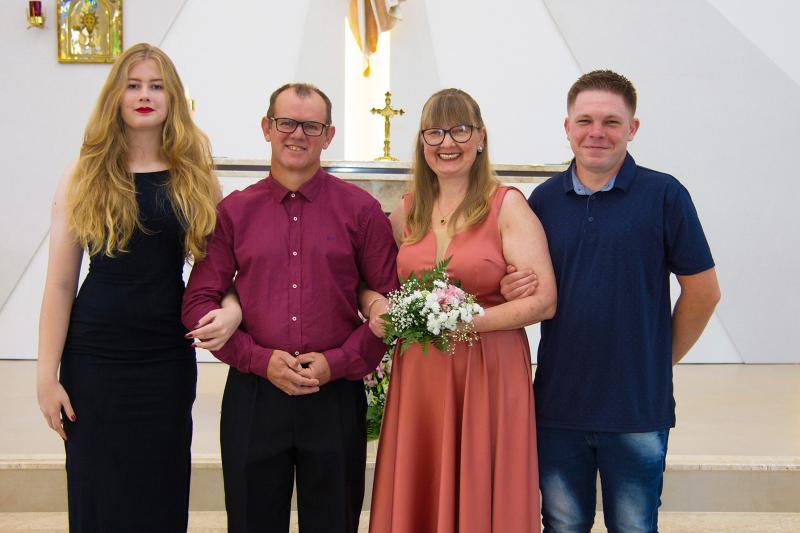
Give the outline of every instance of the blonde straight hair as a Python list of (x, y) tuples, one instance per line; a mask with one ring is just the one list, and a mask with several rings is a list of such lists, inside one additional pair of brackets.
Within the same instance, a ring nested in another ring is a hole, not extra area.
[(68, 182), (67, 197), (67, 212), (69, 228), (77, 237), (79, 243), (93, 255), (102, 253), (110, 257), (125, 252), (136, 227), (146, 232), (139, 217), (133, 174), (127, 168), (129, 151), (121, 109), (121, 99), (127, 87), (130, 68), (139, 61), (153, 59), (160, 69), (169, 107), (162, 131), (161, 153), (170, 168), (168, 194), (175, 213), (185, 231), (184, 248), (186, 255), (198, 260), (205, 256), (207, 236), (211, 234), (216, 222), (216, 204), (220, 198), (219, 183), (214, 173), (210, 145), (207, 137), (194, 123), (185, 96), (184, 87), (172, 62), (162, 50), (141, 42), (129, 48), (115, 62), (101, 91), (86, 128), (78, 162)]
[[(488, 137), (478, 104), (470, 95), (459, 89), (451, 88), (439, 91), (429, 98), (422, 110), (420, 132), (426, 128), (445, 127), (461, 124), (471, 125), (484, 131), (483, 151), (478, 154), (470, 171), (468, 188), (465, 198), (453, 213), (448, 224), (448, 230), (451, 235), (458, 230), (465, 230), (483, 221), (489, 212), (491, 196), (499, 183), (490, 165)], [(416, 143), (411, 188), (413, 195), (413, 202), (406, 216), (406, 222), (409, 232), (403, 242), (414, 243), (419, 241), (429, 232), (434, 204), (439, 194), (439, 185), (436, 175), (425, 160), (422, 136), (419, 132)], [(463, 219), (463, 223), (457, 226), (458, 219)]]

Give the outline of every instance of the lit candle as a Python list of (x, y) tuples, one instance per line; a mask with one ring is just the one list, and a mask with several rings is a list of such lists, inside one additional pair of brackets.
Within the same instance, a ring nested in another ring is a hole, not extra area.
[(29, 1), (29, 17), (42, 17), (42, 1)]

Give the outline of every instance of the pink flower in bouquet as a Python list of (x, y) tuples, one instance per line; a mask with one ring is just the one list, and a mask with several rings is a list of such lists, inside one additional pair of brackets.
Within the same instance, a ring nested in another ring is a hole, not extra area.
[(448, 310), (450, 307), (457, 306), (463, 302), (465, 298), (465, 294), (463, 290), (456, 286), (449, 283), (446, 288), (438, 288), (433, 291), (436, 294), (438, 302), (444, 310)]

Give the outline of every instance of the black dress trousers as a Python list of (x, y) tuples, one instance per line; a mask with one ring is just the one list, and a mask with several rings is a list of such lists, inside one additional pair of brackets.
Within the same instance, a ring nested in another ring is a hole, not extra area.
[(288, 532), (293, 479), (296, 478), (300, 533), (356, 533), (363, 501), (366, 458), (366, 400), (363, 382), (340, 379), (322, 386), (319, 392), (302, 396), (288, 396), (265, 379), (230, 368), (223, 398), (220, 434), (228, 528), (231, 533), (284, 533)]

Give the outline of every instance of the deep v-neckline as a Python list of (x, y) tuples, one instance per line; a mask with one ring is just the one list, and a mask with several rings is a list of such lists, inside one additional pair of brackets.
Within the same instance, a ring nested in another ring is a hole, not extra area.
[(445, 259), (451, 256), (448, 253), (454, 241), (457, 237), (458, 233), (454, 234), (448, 241), (447, 244), (443, 250), (443, 254), (441, 258), (438, 257), (439, 245), (438, 247), (439, 240), (435, 230), (431, 228), (431, 232), (433, 244), (434, 252), (433, 254), (434, 258), (434, 266)]

